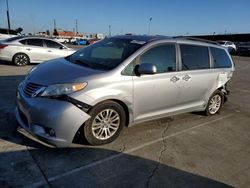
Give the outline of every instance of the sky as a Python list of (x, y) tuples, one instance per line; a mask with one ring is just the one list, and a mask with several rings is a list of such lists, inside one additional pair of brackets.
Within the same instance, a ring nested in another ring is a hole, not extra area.
[[(136, 34), (148, 34), (150, 25), (150, 34), (167, 35), (167, 36), (186, 35), (220, 34), (227, 33), (250, 33), (250, 0), (167, 0), (91, 0), (8, 0), (9, 5), (10, 19), (12, 28), (22, 27), (24, 29), (23, 33), (32, 33), (40, 31), (53, 30), (53, 21), (55, 18), (57, 28), (74, 31), (76, 19), (78, 20), (78, 31), (88, 34), (93, 33), (102, 33), (106, 35), (109, 33), (109, 24), (110, 26), (112, 35), (131, 33)], [(6, 7), (6, 0), (0, 0), (0, 27), (7, 28)], [(150, 24), (150, 17), (152, 19)]]

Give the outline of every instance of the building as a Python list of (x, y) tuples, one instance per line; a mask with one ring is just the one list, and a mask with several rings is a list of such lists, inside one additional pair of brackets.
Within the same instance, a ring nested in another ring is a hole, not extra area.
[(82, 38), (83, 36), (84, 35), (80, 33), (76, 33), (72, 31), (66, 31), (62, 29), (57, 29), (57, 35), (58, 33), (57, 37), (70, 39), (71, 38)]

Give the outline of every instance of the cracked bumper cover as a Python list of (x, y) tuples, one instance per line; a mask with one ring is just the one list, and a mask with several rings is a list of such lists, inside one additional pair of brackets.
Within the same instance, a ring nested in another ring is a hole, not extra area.
[[(33, 98), (27, 97), (21, 92), (18, 91), (17, 96), (17, 105), (15, 110), (16, 118), (19, 124), (27, 131), (41, 140), (57, 147), (65, 147), (69, 146), (72, 142), (75, 135), (78, 130), (83, 123), (91, 117), (82, 110), (77, 107), (73, 104), (69, 102), (60, 100), (45, 98)], [(45, 130), (50, 130), (53, 129), (56, 134), (52, 136)]]

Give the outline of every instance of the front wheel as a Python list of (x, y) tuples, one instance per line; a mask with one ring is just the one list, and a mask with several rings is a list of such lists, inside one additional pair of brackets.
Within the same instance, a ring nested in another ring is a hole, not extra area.
[(212, 95), (209, 100), (205, 111), (206, 115), (211, 116), (209, 115), (213, 115), (220, 112), (222, 106), (224, 102), (224, 96), (221, 91), (217, 90), (212, 94)]
[(89, 114), (92, 117), (85, 123), (84, 128), (84, 135), (89, 144), (94, 145), (100, 145), (109, 143), (116, 139), (119, 135), (126, 122), (126, 116), (122, 106), (117, 103), (113, 101), (105, 101), (96, 106), (92, 109), (91, 110)]

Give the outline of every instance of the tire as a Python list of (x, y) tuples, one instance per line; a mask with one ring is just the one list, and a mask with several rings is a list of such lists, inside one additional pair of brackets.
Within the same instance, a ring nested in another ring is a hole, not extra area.
[(224, 104), (224, 96), (222, 92), (218, 90), (216, 90), (209, 99), (205, 112), (206, 115), (209, 116), (214, 115), (220, 112), (221, 109), (223, 104)]
[(113, 101), (108, 100), (99, 104), (92, 109), (90, 110), (89, 115), (92, 117), (85, 123), (84, 128), (84, 135), (88, 143), (92, 145), (101, 145), (109, 143), (115, 140), (119, 135), (122, 129), (125, 125), (126, 119), (126, 115), (122, 106), (117, 103)]
[(14, 55), (12, 60), (15, 65), (20, 66), (24, 66), (29, 64), (30, 63), (30, 59), (29, 58), (26, 54), (22, 53), (18, 53)]

